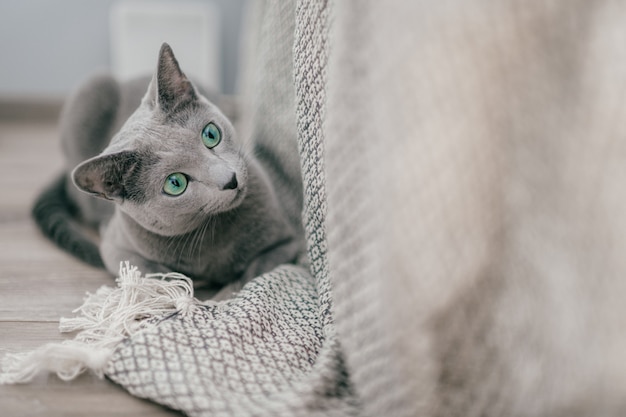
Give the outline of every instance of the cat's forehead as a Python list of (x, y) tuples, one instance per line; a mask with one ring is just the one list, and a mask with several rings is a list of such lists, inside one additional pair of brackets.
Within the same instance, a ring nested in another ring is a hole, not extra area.
[(203, 128), (209, 123), (215, 123), (222, 133), (222, 140), (229, 141), (235, 133), (231, 123), (215, 105), (203, 97), (181, 108), (166, 113), (160, 110), (144, 105), (140, 106), (117, 134), (111, 144), (116, 149), (150, 149), (154, 151), (175, 151), (184, 152), (181, 146), (186, 145), (195, 140), (199, 140)]

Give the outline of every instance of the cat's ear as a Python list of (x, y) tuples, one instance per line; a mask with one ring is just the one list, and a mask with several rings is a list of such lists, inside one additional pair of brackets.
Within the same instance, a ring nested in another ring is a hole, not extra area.
[(128, 182), (133, 178), (134, 174), (139, 169), (139, 159), (135, 151), (123, 151), (118, 153), (103, 155), (92, 158), (82, 163), (75, 168), (72, 173), (72, 179), (75, 185), (82, 191), (94, 196), (114, 201), (121, 201), (129, 196), (129, 186)]
[(171, 112), (197, 99), (197, 94), (194, 87), (190, 81), (181, 70), (171, 48), (167, 43), (163, 43), (160, 49), (157, 68), (150, 83), (145, 100), (153, 107), (157, 106), (162, 110), (166, 112)]

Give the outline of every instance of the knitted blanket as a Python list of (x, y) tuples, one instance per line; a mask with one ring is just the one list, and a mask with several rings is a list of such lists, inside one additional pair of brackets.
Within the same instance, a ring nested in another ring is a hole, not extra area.
[(130, 264), (121, 265), (117, 288), (104, 287), (85, 301), (79, 317), (61, 320), (61, 331), (80, 331), (75, 341), (45, 346), (36, 352), (7, 356), (0, 382), (24, 382), (43, 369), (55, 372), (62, 378), (71, 379), (86, 369), (108, 377), (138, 397), (147, 398), (192, 416), (299, 415), (347, 415), (356, 413), (356, 404), (348, 382), (331, 316), (331, 301), (326, 249), (322, 127), (328, 28), (328, 11), (325, 2), (301, 2), (296, 11), (292, 2), (258, 3), (250, 36), (254, 42), (249, 52), (256, 64), (249, 76), (254, 96), (248, 129), (262, 163), (281, 162), (270, 171), (288, 216), (295, 224), (304, 221), (309, 255), (302, 266), (286, 265), (253, 280), (231, 299), (220, 302), (203, 302), (194, 298), (191, 281), (177, 274), (143, 276)]
[(373, 1), (258, 1), (250, 35), (249, 85), (255, 94), (247, 129), (262, 157), (283, 161), (272, 180), (285, 191), (280, 197), (294, 223), (303, 222), (309, 257), (299, 265), (285, 265), (250, 282), (229, 301), (207, 303), (194, 299), (190, 282), (175, 274), (145, 278), (129, 265), (122, 265), (117, 289), (103, 289), (87, 300), (79, 318), (62, 321), (62, 330), (82, 330), (74, 344), (49, 347), (35, 355), (12, 357), (4, 380), (25, 380), (43, 366), (68, 378), (87, 368), (106, 375), (135, 395), (168, 405), (191, 416), (365, 415), (370, 416), (626, 416), (626, 302), (626, 225), (624, 89), (626, 82), (626, 5), (614, 0), (553, 2), (520, 0)]

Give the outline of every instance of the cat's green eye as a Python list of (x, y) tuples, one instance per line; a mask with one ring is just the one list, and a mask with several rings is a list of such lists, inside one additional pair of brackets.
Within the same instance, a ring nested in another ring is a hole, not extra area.
[(169, 175), (165, 181), (163, 188), (163, 190), (167, 195), (177, 196), (181, 194), (186, 190), (188, 182), (187, 178), (184, 174), (180, 173), (174, 173)]
[(201, 134), (204, 145), (208, 148), (211, 149), (215, 147), (220, 143), (221, 139), (221, 132), (217, 126), (213, 123), (208, 123), (203, 129)]

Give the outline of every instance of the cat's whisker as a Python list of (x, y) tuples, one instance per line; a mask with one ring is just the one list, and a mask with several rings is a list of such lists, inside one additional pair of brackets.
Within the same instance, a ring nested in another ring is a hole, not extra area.
[(172, 236), (167, 239), (167, 246), (166, 253), (178, 254), (176, 261), (176, 265), (180, 265), (182, 251), (184, 250), (185, 243), (185, 239), (181, 236)]
[(201, 255), (203, 247), (203, 243), (205, 238), (206, 232), (214, 216), (208, 216), (194, 231), (186, 240), (185, 244), (181, 250), (181, 254), (179, 254), (179, 260), (182, 256), (182, 252), (186, 250), (193, 259)]
[(205, 220), (202, 226), (202, 231), (199, 239), (197, 243), (197, 253), (199, 257), (201, 255), (202, 247), (202, 242), (204, 241), (206, 233), (207, 230), (211, 221), (211, 217), (209, 217), (209, 218)]
[(209, 237), (209, 241), (212, 245), (215, 241), (215, 236), (216, 224), (217, 224), (216, 220), (216, 216), (210, 216), (209, 221), (209, 232), (210, 230)]
[(257, 147), (249, 149), (244, 153), (244, 158), (257, 159), (259, 154), (258, 151)]
[(199, 254), (203, 237), (203, 230), (207, 221), (205, 219), (200, 226), (196, 229), (190, 243), (189, 254), (195, 257), (195, 255)]

